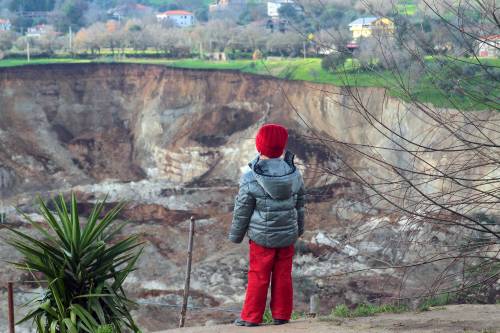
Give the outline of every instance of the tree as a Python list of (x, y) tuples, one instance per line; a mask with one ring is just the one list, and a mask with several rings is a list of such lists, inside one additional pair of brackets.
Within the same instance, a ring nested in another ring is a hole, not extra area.
[(299, 16), (299, 15), (295, 7), (295, 5), (288, 3), (284, 3), (279, 7), (278, 12), (280, 16), (282, 18), (294, 21), (298, 20)]
[(14, 12), (19, 11), (50, 11), (54, 9), (55, 4), (56, 0), (11, 0), (10, 2), (9, 9)]
[(119, 22), (112, 20), (108, 20), (105, 24), (106, 29), (103, 38), (104, 46), (111, 49), (113, 56), (118, 49), (124, 49), (126, 45), (126, 33), (122, 26)]
[(79, 30), (75, 37), (75, 45), (78, 50), (82, 50), (89, 51), (93, 54), (100, 53), (100, 50), (105, 47), (105, 39), (108, 32), (105, 24), (100, 22), (94, 24), (87, 28), (83, 28)]
[(197, 8), (194, 13), (196, 18), (198, 22), (207, 22), (209, 19), (209, 14), (208, 7), (206, 6), (202, 6), (204, 7)]
[(233, 38), (234, 38), (235, 34), (234, 32), (235, 26), (230, 22), (223, 20), (212, 20), (208, 22), (208, 23), (194, 27), (191, 34), (191, 38), (195, 41), (197, 47), (201, 43), (204, 50), (213, 51), (223, 51)]
[(362, 15), (367, 14), (369, 15), (376, 12), (379, 16), (385, 16), (389, 14), (393, 11), (394, 2), (385, 0), (362, 0), (356, 2), (355, 8), (357, 11), (362, 13)]
[(189, 38), (185, 30), (178, 28), (173, 27), (171, 28), (166, 28), (158, 29), (153, 36), (154, 44), (156, 49), (162, 51), (166, 57), (186, 57), (190, 55), (191, 46), (189, 42)]
[(53, 55), (57, 51), (62, 49), (64, 45), (64, 41), (63, 38), (59, 37), (57, 33), (54, 30), (50, 29), (41, 36), (37, 38), (32, 38), (32, 47), (36, 50), (44, 54)]
[(84, 0), (64, 0), (59, 9), (57, 17), (55, 22), (58, 30), (61, 31), (67, 31), (70, 25), (75, 28), (84, 26), (85, 22), (85, 13), (88, 7), (88, 2)]
[(302, 44), (303, 40), (301, 35), (295, 32), (286, 32), (284, 33), (273, 33), (267, 36), (266, 45), (266, 50), (268, 54), (278, 55), (283, 56), (295, 56), (300, 53), (302, 48)]
[(250, 52), (253, 52), (258, 49), (264, 49), (266, 44), (266, 39), (268, 32), (265, 28), (259, 25), (252, 25), (252, 24), (240, 28), (237, 34), (233, 40), (233, 45), (241, 45), (242, 48)]
[[(496, 302), (496, 296), (490, 297), (498, 288), (500, 255), (497, 248), (500, 243), (499, 202), (500, 137), (496, 129), (500, 126), (500, 95), (499, 66), (494, 60), (479, 58), (478, 49), (484, 43), (499, 49), (484, 37), (499, 34), (500, 21), (493, 1), (434, 1), (422, 0), (419, 4), (419, 16), (412, 20), (393, 36), (376, 34), (368, 40), (357, 40), (361, 48), (357, 58), (367, 69), (361, 78), (369, 77), (385, 87), (390, 93), (402, 98), (398, 103), (386, 96), (387, 92), (382, 92), (383, 103), (397, 103), (389, 114), (373, 106), (372, 94), (357, 88), (360, 84), (357, 69), (347, 69), (336, 76), (342, 81), (342, 87), (330, 94), (331, 100), (348, 113), (354, 124), (372, 129), (377, 134), (368, 139), (362, 136), (345, 138), (333, 135), (328, 136), (320, 129), (304, 123), (309, 130), (311, 139), (324, 145), (329, 153), (336, 158), (337, 167), (324, 171), (333, 178), (340, 177), (363, 187), (366, 194), (362, 197), (376, 210), (378, 219), (384, 216), (398, 224), (390, 227), (399, 231), (394, 237), (404, 250), (401, 254), (381, 263), (375, 263), (367, 269), (378, 271), (391, 270), (391, 279), (399, 277), (401, 291), (397, 298), (406, 300), (450, 292), (459, 295), (460, 299)], [(352, 242), (363, 242), (371, 231), (361, 219), (358, 223), (350, 221)], [(375, 1), (363, 1), (366, 15), (383, 16), (389, 11), (397, 12), (396, 8), (377, 7)], [(428, 280), (419, 288), (405, 289), (406, 278), (425, 270)], [(347, 152), (356, 158), (346, 157)]]
[(329, 71), (336, 71), (339, 67), (344, 65), (345, 61), (347, 60), (347, 56), (345, 53), (339, 52), (335, 52), (326, 56), (322, 59), (321, 64), (322, 68)]
[(7, 51), (11, 49), (12, 48), (17, 37), (15, 33), (14, 32), (6, 31), (0, 31), (0, 51)]

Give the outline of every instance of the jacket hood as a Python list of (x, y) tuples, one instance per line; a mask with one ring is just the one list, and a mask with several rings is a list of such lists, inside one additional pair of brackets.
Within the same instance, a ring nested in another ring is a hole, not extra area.
[(249, 165), (255, 178), (258, 183), (271, 198), (281, 200), (288, 199), (300, 190), (301, 184), (301, 176), (294, 164), (294, 156), (291, 152), (287, 151), (285, 155), (284, 159), (277, 158), (261, 160), (258, 155)]

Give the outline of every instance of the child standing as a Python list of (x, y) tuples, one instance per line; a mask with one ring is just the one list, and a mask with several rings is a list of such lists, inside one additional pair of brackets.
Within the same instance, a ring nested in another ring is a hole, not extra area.
[(234, 322), (239, 326), (257, 326), (262, 322), (269, 284), (271, 281), (271, 300), (270, 305), (274, 324), (286, 324), (290, 319), (293, 307), (292, 264), (295, 240), (304, 233), (304, 184), (300, 172), (294, 165), (294, 155), (287, 151), (282, 160), (288, 137), (287, 129), (280, 125), (268, 124), (260, 128), (256, 137), (256, 147), (259, 154), (249, 165), (250, 170), (241, 177), (238, 194), (236, 198), (229, 238), (233, 243), (241, 243), (245, 235), (248, 234), (250, 247), (249, 252), (250, 259), (248, 277), (248, 284), (245, 301), (240, 318)]

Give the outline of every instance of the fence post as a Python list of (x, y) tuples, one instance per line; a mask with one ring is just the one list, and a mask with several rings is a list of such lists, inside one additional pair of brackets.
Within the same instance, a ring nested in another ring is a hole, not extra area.
[(9, 329), (9, 333), (15, 333), (14, 304), (13, 286), (13, 282), (8, 282), (8, 313)]
[(186, 271), (185, 283), (183, 297), (183, 302), (181, 310), (181, 314), (180, 318), (179, 327), (184, 327), (187, 308), (188, 299), (189, 295), (190, 282), (191, 266), (192, 260), (193, 240), (194, 236), (195, 222), (194, 217), (191, 217), (190, 220), (189, 236), (188, 245), (188, 253)]
[(312, 317), (316, 317), (319, 312), (319, 295), (315, 294), (310, 297), (310, 307), (309, 316)]

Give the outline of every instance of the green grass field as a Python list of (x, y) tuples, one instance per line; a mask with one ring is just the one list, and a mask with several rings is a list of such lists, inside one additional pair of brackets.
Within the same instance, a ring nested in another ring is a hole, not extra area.
[[(367, 87), (382, 87), (388, 89), (390, 95), (407, 101), (416, 100), (422, 103), (428, 103), (440, 107), (459, 108), (465, 110), (478, 110), (495, 108), (490, 105), (486, 105), (466, 96), (461, 96), (436, 88), (432, 75), (423, 76), (411, 89), (409, 93), (400, 87), (410, 79), (406, 77), (400, 78), (391, 71), (376, 70), (372, 71), (361, 71), (355, 69), (355, 64), (349, 61), (345, 65), (344, 69), (333, 72), (324, 70), (321, 66), (321, 58), (267, 60), (236, 60), (217, 62), (205, 60), (191, 59), (174, 60), (170, 59), (157, 59), (135, 58), (115, 59), (108, 56), (93, 60), (81, 60), (65, 58), (39, 59), (32, 60), (29, 64), (26, 60), (0, 60), (0, 67), (11, 67), (27, 65), (36, 65), (66, 63), (95, 63), (110, 62), (148, 64), (161, 65), (178, 68), (197, 69), (231, 70), (258, 75), (267, 75), (288, 80), (304, 81), (342, 86)], [(500, 59), (483, 59), (483, 65), (500, 68)], [(476, 61), (468, 59), (460, 59), (459, 63), (467, 64)], [(494, 90), (496, 95), (500, 94), (500, 85), (498, 89)], [(429, 57), (426, 61), (432, 62), (437, 60)]]
[(197, 69), (235, 70), (247, 73), (261, 75), (267, 75), (290, 80), (306, 81), (318, 83), (323, 83), (344, 86), (349, 85), (363, 87), (385, 87), (389, 88), (391, 82), (388, 73), (357, 73), (348, 71), (334, 73), (326, 71), (321, 67), (321, 59), (317, 58), (308, 58), (306, 59), (262, 60), (255, 61), (251, 60), (242, 60), (222, 61), (218, 62), (194, 59), (176, 60), (142, 59), (128, 59), (121, 61), (128, 63), (142, 63), (164, 65), (180, 68)]
[(34, 59), (29, 62), (23, 59), (8, 59), (0, 60), (0, 68), (5, 67), (15, 67), (29, 65), (43, 65), (47, 64), (68, 63), (88, 63), (92, 61), (88, 60), (82, 60), (66, 58), (57, 59), (57, 58), (46, 58), (42, 59)]
[(417, 12), (417, 6), (414, 2), (413, 0), (398, 0), (395, 4), (395, 12), (398, 14), (408, 16), (414, 16)]

